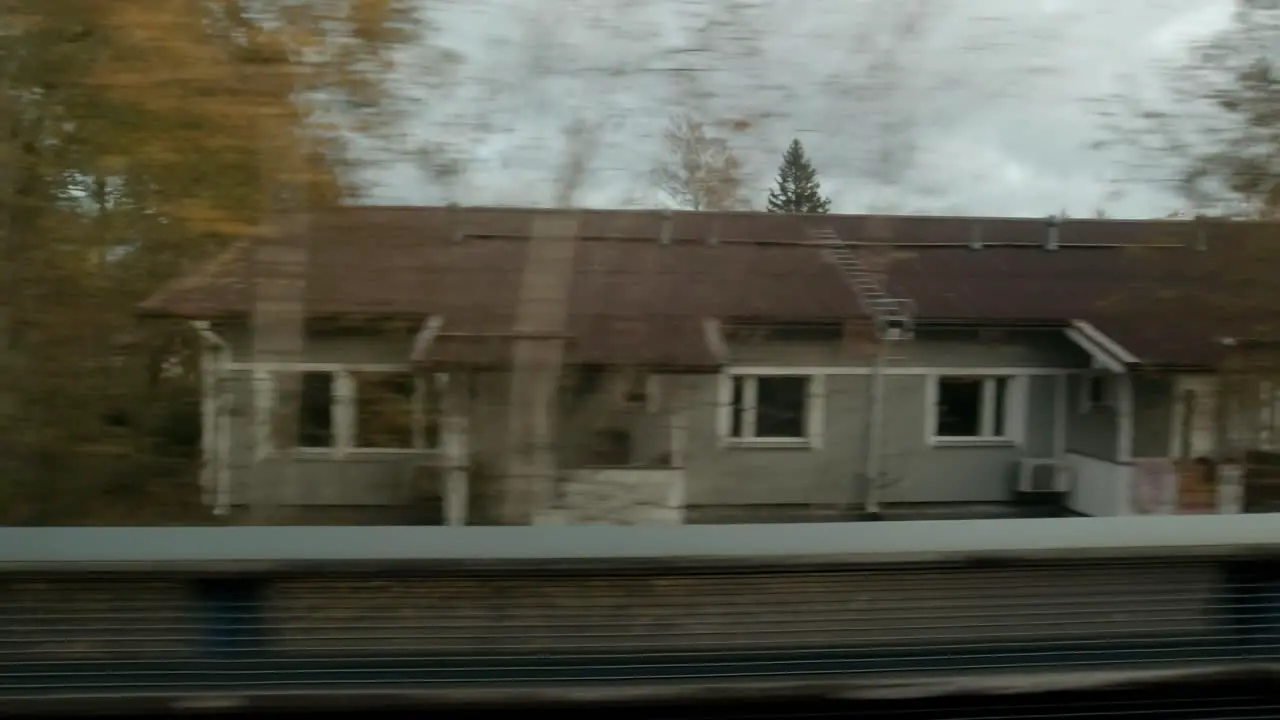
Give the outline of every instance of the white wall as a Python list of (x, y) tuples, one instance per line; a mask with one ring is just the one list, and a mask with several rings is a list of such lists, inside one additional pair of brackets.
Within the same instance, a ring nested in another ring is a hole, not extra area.
[(1066, 506), (1077, 513), (1093, 516), (1108, 516), (1133, 514), (1129, 496), (1129, 467), (1075, 453), (1067, 453), (1063, 459), (1071, 469), (1073, 478), (1072, 488), (1066, 499)]

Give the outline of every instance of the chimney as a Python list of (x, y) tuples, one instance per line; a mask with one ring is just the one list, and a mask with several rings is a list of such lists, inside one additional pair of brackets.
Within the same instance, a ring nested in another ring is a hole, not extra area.
[(664, 210), (661, 214), (662, 219), (660, 233), (660, 243), (664, 245), (670, 244), (672, 240), (674, 225), (674, 218), (673, 213), (669, 210)]
[(1055, 215), (1051, 215), (1047, 220), (1047, 235), (1044, 248), (1048, 250), (1057, 250), (1059, 247), (1060, 233), (1060, 221), (1059, 217)]
[(461, 210), (459, 204), (455, 202), (450, 202), (447, 206), (447, 215), (451, 241), (456, 243), (462, 241), (465, 236), (461, 223)]
[(978, 250), (983, 247), (983, 232), (981, 223), (975, 222), (971, 225), (970, 237), (968, 245), (969, 249)]
[(1202, 214), (1197, 214), (1194, 219), (1195, 229), (1195, 237), (1193, 243), (1193, 249), (1197, 251), (1207, 251), (1208, 241), (1206, 223), (1207, 218)]

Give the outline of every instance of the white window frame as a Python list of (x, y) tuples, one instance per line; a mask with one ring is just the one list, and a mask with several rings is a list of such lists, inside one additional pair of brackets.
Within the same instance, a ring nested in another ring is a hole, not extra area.
[[(925, 432), (927, 444), (931, 446), (1009, 446), (1020, 445), (1025, 442), (1028, 395), (1028, 376), (1006, 373), (978, 372), (951, 372), (929, 374), (927, 382), (925, 396)], [(994, 400), (998, 396), (997, 385), (1002, 380), (1007, 383), (1004, 395), (1004, 431), (1003, 435), (985, 434), (971, 437), (945, 436), (936, 435), (939, 418), (940, 386), (944, 378), (967, 378), (980, 378), (983, 384), (980, 425), (986, 428), (993, 426), (995, 421)]]
[[(403, 448), (363, 448), (355, 445), (358, 434), (358, 391), (354, 373), (375, 373), (400, 374), (413, 372), (413, 366), (330, 366), (303, 363), (293, 367), (275, 365), (253, 370), (253, 397), (257, 458), (262, 459), (276, 452), (271, 426), (271, 419), (279, 399), (276, 374), (284, 372), (301, 374), (322, 373), (331, 375), (330, 413), (332, 444), (327, 447), (292, 447), (290, 451), (302, 455), (317, 455), (341, 458), (350, 455), (400, 455), (416, 452), (437, 452), (443, 449), (443, 432), (438, 434), (434, 445), (430, 444), (427, 432), (427, 379), (414, 372), (414, 391), (410, 406), (412, 434), (411, 446)], [(437, 384), (439, 398), (444, 396), (448, 381), (448, 374), (435, 373), (430, 376)]]
[[(826, 404), (825, 375), (808, 369), (784, 368), (753, 369), (749, 372), (731, 371), (720, 374), (717, 422), (721, 446), (728, 447), (797, 448), (822, 449), (824, 439)], [(756, 421), (755, 405), (759, 379), (767, 377), (799, 377), (807, 380), (806, 407), (806, 437), (792, 438), (756, 437), (752, 435)], [(733, 416), (735, 409), (733, 402), (733, 391), (736, 378), (744, 381), (744, 392), (741, 422), (745, 432), (743, 437), (733, 437)]]

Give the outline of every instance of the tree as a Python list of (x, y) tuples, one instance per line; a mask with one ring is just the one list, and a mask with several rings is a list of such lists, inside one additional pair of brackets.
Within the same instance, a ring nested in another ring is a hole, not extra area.
[(740, 161), (730, 147), (726, 139), (709, 135), (705, 123), (690, 114), (682, 114), (672, 120), (663, 134), (666, 155), (652, 173), (657, 185), (673, 204), (686, 209), (716, 211), (746, 209), (747, 202), (743, 195), (743, 171)]
[[(0, 522), (161, 522), (201, 517), (189, 477), (198, 458), (187, 429), (195, 397), (190, 329), (161, 323), (137, 326), (132, 308), (162, 282), (232, 241), (269, 239), (278, 210), (308, 210), (360, 195), (365, 150), (396, 141), (395, 121), (403, 107), (391, 81), (392, 54), (422, 38), (414, 3), (407, 0), (323, 0), (312, 2), (157, 0), (141, 5), (80, 0), (52, 3), (12, 0), (0, 10), (0, 220), (0, 455), (10, 465), (0, 470)], [(176, 370), (167, 366), (176, 358), (188, 364)]]
[(1163, 93), (1155, 97), (1126, 92), (1103, 100), (1110, 106), (1107, 136), (1098, 144), (1103, 147), (1138, 148), (1137, 158), (1130, 165), (1142, 178), (1173, 185), (1188, 207), (1200, 213), (1238, 217), (1278, 217), (1280, 210), (1280, 72), (1274, 49), (1280, 45), (1280, 6), (1259, 0), (1238, 0), (1235, 16), (1228, 28), (1195, 47), (1185, 59), (1168, 68)]
[[(1175, 188), (1182, 198), (1176, 217), (1200, 215), (1233, 220), (1280, 219), (1280, 68), (1273, 50), (1280, 45), (1280, 6), (1261, 0), (1239, 0), (1230, 26), (1196, 46), (1186, 57), (1167, 69), (1166, 83), (1159, 96), (1106, 97), (1113, 109), (1102, 148), (1120, 146), (1138, 151), (1130, 166), (1141, 179), (1159, 182)], [(1198, 265), (1197, 274), (1224, 291), (1196, 298), (1196, 306), (1204, 313), (1236, 318), (1260, 318), (1280, 311), (1274, 297), (1273, 269), (1280, 260), (1274, 226), (1210, 221), (1205, 230), (1214, 249)], [(1187, 299), (1175, 293), (1164, 293), (1174, 305)], [(1233, 237), (1213, 241), (1229, 232)]]
[[(1167, 68), (1166, 82), (1153, 93), (1129, 92), (1107, 99), (1110, 122), (1101, 147), (1137, 151), (1126, 174), (1174, 188), (1182, 206), (1169, 217), (1194, 222), (1195, 243), (1203, 249), (1192, 263), (1166, 252), (1148, 252), (1152, 280), (1122, 299), (1126, 308), (1142, 303), (1176, 321), (1213, 329), (1217, 335), (1272, 340), (1280, 336), (1280, 303), (1276, 302), (1274, 269), (1280, 261), (1280, 238), (1274, 223), (1250, 221), (1280, 219), (1280, 70), (1274, 48), (1280, 47), (1280, 6), (1269, 0), (1238, 0), (1231, 24)], [(1248, 342), (1225, 346), (1219, 356), (1215, 396), (1197, 400), (1218, 405), (1218, 420), (1232, 424), (1270, 412), (1271, 393), (1262, 389), (1280, 384), (1280, 355), (1271, 341), (1253, 347)], [(1224, 427), (1219, 436), (1221, 452), (1232, 453), (1255, 439), (1248, 427)]]
[(802, 145), (798, 139), (793, 140), (784, 155), (777, 176), (775, 188), (770, 190), (767, 201), (768, 212), (781, 213), (825, 213), (829, 211), (831, 202), (829, 198), (822, 195), (820, 184), (817, 179), (817, 172), (807, 157)]

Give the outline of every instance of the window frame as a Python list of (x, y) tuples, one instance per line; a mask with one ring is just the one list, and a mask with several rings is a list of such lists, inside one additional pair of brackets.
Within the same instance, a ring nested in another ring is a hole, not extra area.
[[(973, 373), (960, 373), (950, 372), (946, 374), (930, 374), (927, 379), (926, 393), (925, 432), (927, 444), (931, 446), (1015, 446), (1024, 443), (1027, 412), (1027, 376), (1008, 373), (977, 372)], [(982, 383), (979, 410), (979, 420), (980, 432), (989, 432), (983, 428), (994, 424), (997, 413), (988, 408), (989, 403), (1000, 395), (998, 384), (1004, 381), (1003, 404), (1003, 430), (1001, 434), (981, 434), (974, 436), (961, 436), (939, 435), (941, 389), (945, 380), (959, 378), (977, 380)]]
[[(412, 366), (321, 368), (303, 364), (294, 369), (255, 370), (253, 374), (253, 389), (258, 456), (262, 458), (284, 452), (306, 457), (322, 456), (339, 458), (349, 455), (370, 456), (441, 452), (445, 446), (443, 414), (437, 423), (440, 431), (433, 435), (428, 431), (427, 382), (437, 383), (437, 395), (442, 401), (450, 377), (444, 373), (432, 373), (425, 377), (415, 372)], [(269, 418), (274, 416), (279, 400), (276, 376), (283, 373), (310, 374), (326, 374), (330, 376), (330, 446), (309, 446), (295, 445), (284, 449), (276, 447)], [(414, 392), (410, 402), (412, 441), (410, 447), (398, 448), (361, 447), (357, 445), (359, 414), (357, 374), (413, 374)]]
[[(728, 371), (720, 375), (718, 433), (722, 447), (745, 447), (795, 449), (820, 449), (823, 445), (825, 425), (825, 375), (807, 370), (786, 368), (764, 370), (753, 369), (749, 372)], [(759, 409), (755, 405), (758, 397), (760, 379), (783, 378), (802, 378), (805, 382), (804, 437), (763, 437), (755, 435)], [(740, 381), (743, 393), (741, 406), (735, 403), (735, 388)], [(742, 430), (742, 435), (735, 435), (735, 415)]]

